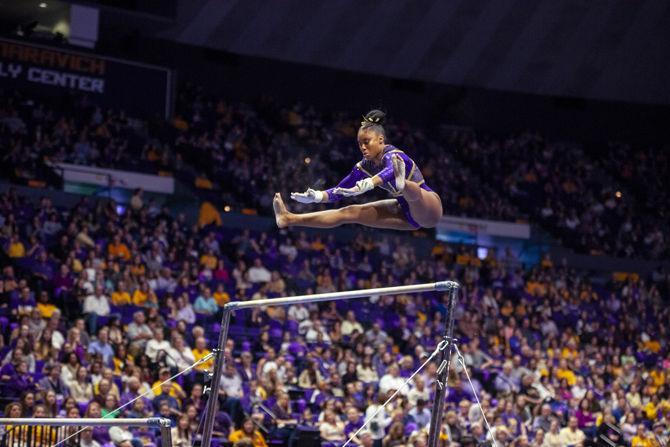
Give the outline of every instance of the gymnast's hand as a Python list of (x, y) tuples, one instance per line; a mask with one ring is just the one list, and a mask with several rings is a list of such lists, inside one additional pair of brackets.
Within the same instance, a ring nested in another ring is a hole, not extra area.
[(347, 197), (359, 195), (371, 190), (375, 188), (372, 178), (367, 178), (356, 182), (355, 186), (351, 188), (334, 188), (333, 192)]
[(323, 201), (324, 195), (323, 191), (319, 191), (309, 188), (303, 193), (293, 192), (290, 195), (291, 199), (301, 203), (307, 203), (305, 204), (314, 203), (319, 203)]

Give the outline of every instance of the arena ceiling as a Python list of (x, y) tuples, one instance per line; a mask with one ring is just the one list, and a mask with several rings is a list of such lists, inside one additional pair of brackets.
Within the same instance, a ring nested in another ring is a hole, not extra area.
[(237, 53), (369, 73), (381, 73), (391, 77), (547, 95), (568, 96), (662, 104), (670, 104), (670, 3), (666, 0), (270, 0), (179, 0), (176, 17), (172, 23), (155, 30), (156, 36)]

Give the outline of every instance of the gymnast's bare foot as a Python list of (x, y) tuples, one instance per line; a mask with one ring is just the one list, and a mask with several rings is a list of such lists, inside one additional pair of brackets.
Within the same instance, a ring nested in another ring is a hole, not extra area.
[(277, 226), (280, 228), (286, 228), (289, 224), (289, 219), (291, 214), (288, 210), (280, 194), (281, 193), (276, 193), (273, 200), (273, 207), (275, 215)]
[(405, 189), (405, 164), (400, 156), (394, 154), (392, 157), (392, 162), (395, 180), (396, 189), (401, 192)]

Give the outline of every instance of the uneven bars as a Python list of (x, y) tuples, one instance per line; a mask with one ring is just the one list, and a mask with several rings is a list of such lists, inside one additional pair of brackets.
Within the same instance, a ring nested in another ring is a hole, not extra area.
[(213, 372), (211, 387), (206, 407), (206, 411), (201, 444), (203, 447), (210, 446), (218, 397), (218, 390), (225, 360), (223, 355), (223, 351), (227, 341), (228, 329), (231, 311), (262, 306), (275, 306), (326, 301), (330, 301), (388, 295), (397, 295), (407, 293), (417, 293), (437, 291), (447, 291), (459, 288), (459, 283), (452, 281), (439, 281), (439, 282), (410, 285), (327, 293), (270, 299), (228, 302), (223, 309), (222, 326), (219, 338), (215, 364)]

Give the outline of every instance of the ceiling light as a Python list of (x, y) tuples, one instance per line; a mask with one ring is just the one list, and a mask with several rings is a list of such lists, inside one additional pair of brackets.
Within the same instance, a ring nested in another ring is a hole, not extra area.
[(48, 4), (46, 2), (42, 2), (37, 5), (41, 8), (47, 8)]

